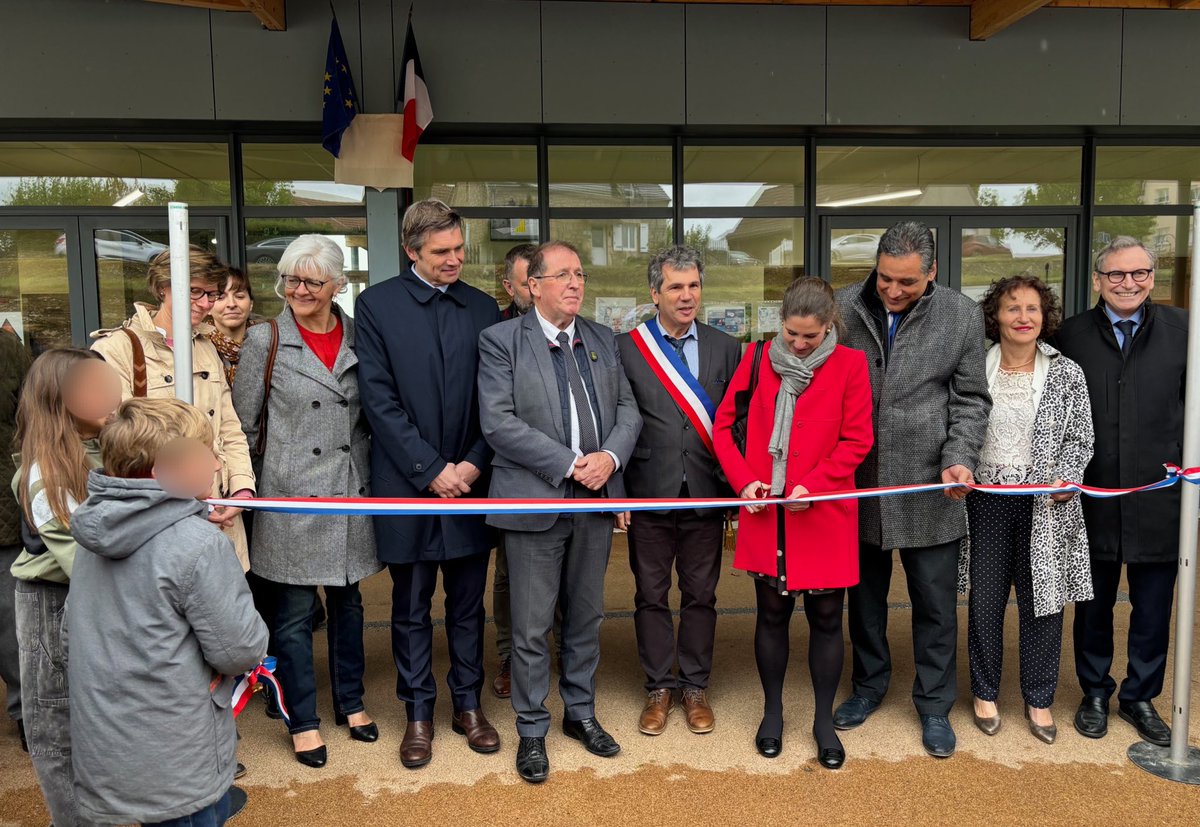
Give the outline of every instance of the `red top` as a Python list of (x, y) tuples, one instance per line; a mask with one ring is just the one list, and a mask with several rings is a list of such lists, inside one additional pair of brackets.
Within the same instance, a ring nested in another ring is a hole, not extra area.
[[(838, 345), (825, 363), (815, 370), (809, 387), (798, 397), (789, 443), (785, 495), (799, 483), (815, 494), (855, 488), (855, 471), (873, 444), (871, 385), (864, 353)], [(855, 500), (819, 502), (800, 512), (784, 511), (787, 584), (788, 589), (816, 589), (854, 586), (859, 580), (858, 504)], [(768, 359), (768, 347), (763, 349), (758, 385), (750, 401), (745, 457), (734, 447), (730, 431), (735, 415), (735, 394), (748, 388), (753, 350), (749, 350), (731, 379), (714, 421), (714, 443), (717, 456), (735, 493), (757, 479), (770, 486), (772, 475), (772, 459), (768, 452), (781, 382)], [(734, 568), (776, 576), (777, 570), (777, 521), (775, 505), (755, 514), (740, 510)]]
[(327, 333), (318, 333), (310, 331), (297, 323), (297, 327), (303, 339), (318, 358), (332, 372), (342, 342), (343, 330), (340, 319), (335, 316), (335, 327)]

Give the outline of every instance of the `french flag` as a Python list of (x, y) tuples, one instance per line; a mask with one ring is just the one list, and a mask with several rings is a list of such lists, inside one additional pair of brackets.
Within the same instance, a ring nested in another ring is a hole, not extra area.
[(401, 154), (409, 164), (413, 163), (416, 146), (421, 136), (433, 119), (433, 114), (410, 17), (408, 24), (405, 43), (402, 54), (400, 111), (403, 115), (403, 124), (401, 140)]

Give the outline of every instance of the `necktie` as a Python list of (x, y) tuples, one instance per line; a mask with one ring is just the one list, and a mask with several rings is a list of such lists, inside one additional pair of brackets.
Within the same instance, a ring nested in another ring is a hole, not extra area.
[(1131, 349), (1135, 324), (1134, 320), (1128, 319), (1120, 320), (1114, 325), (1120, 330), (1123, 336), (1123, 340), (1121, 346), (1121, 352), (1123, 359), (1126, 359)]
[(684, 348), (686, 340), (686, 337), (678, 339), (664, 334), (664, 339), (672, 346), (675, 351), (686, 364), (686, 360), (684, 357)]
[(557, 339), (565, 359), (568, 379), (579, 427), (580, 449), (582, 454), (587, 455), (600, 450), (594, 420), (592, 416), (584, 383), (566, 331), (560, 331)]
[(894, 340), (897, 330), (902, 318), (902, 314), (896, 313), (891, 315), (888, 333), (888, 351), (890, 352), (894, 344)]

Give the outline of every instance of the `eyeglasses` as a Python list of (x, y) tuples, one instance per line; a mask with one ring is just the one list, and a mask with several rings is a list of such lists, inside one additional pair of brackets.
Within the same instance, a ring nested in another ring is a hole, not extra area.
[(199, 288), (190, 288), (190, 297), (192, 301), (197, 302), (206, 299), (211, 302), (216, 302), (222, 291), (206, 291)]
[(531, 277), (540, 280), (550, 280), (562, 284), (569, 283), (573, 277), (577, 278), (580, 282), (586, 284), (589, 277), (586, 273), (579, 271), (572, 272), (572, 271), (565, 270), (556, 274)]
[(284, 275), (282, 279), (286, 287), (293, 290), (297, 289), (303, 282), (310, 293), (317, 293), (321, 291), (325, 285), (329, 283), (329, 280), (321, 281), (313, 279), (307, 279), (291, 275)]
[(1111, 285), (1118, 285), (1124, 282), (1127, 276), (1132, 278), (1135, 283), (1143, 283), (1149, 279), (1155, 270), (1152, 269), (1139, 269), (1131, 271), (1114, 270), (1105, 272), (1097, 270), (1097, 274), (1106, 278)]

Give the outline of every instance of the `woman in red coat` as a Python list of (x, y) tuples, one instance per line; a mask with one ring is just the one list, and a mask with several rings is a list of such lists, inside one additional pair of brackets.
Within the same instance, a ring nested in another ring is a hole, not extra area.
[[(842, 329), (831, 287), (819, 278), (808, 277), (792, 282), (783, 299), (781, 332), (761, 354), (758, 382), (750, 399), (745, 456), (735, 447), (731, 434), (737, 393), (749, 387), (754, 350), (741, 361), (716, 415), (714, 438), (716, 454), (733, 489), (749, 500), (767, 496), (799, 496), (855, 488), (854, 473), (872, 446), (871, 392), (865, 354), (836, 344)], [(776, 506), (746, 505), (741, 510), (734, 566), (756, 577), (757, 615), (754, 651), (764, 691), (764, 716), (755, 743), (763, 757), (775, 757), (781, 752), (783, 721), (782, 689), (789, 653), (789, 623), (800, 593), (810, 628), (809, 663), (816, 704), (813, 732), (821, 765), (835, 770), (846, 757), (833, 725), (832, 705), (843, 667), (842, 607), (846, 588), (858, 583), (858, 503), (849, 500)]]

